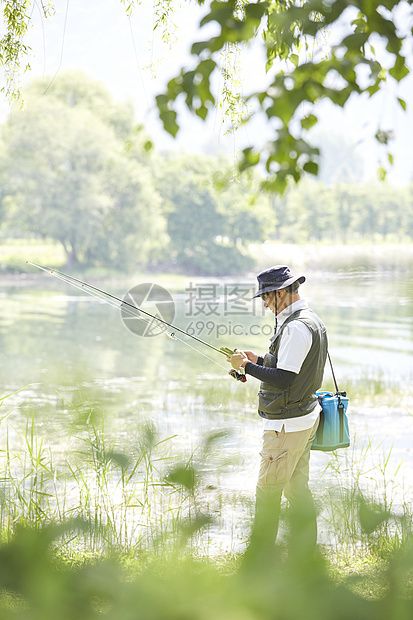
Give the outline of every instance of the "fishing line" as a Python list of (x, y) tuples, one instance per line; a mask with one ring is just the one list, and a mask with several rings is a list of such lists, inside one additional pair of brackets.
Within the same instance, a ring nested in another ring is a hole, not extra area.
[(162, 333), (170, 339), (175, 340), (185, 345), (191, 349), (215, 364), (226, 371), (229, 370), (218, 362), (193, 346), (192, 345), (176, 335), (174, 331), (169, 333), (164, 327), (164, 326), (158, 319), (152, 319), (152, 321), (144, 317), (142, 317), (133, 312), (133, 309), (126, 306), (121, 308), (122, 312), (130, 313), (133, 318), (137, 318), (141, 320), (146, 323), (149, 327), (153, 327), (153, 322), (154, 320), (158, 323), (158, 327), (163, 329)]
[(119, 303), (127, 306), (166, 325), (170, 328), (183, 334), (219, 353), (228, 356), (229, 352), (231, 354), (235, 351), (225, 348), (218, 348), (176, 326), (175, 326), (163, 319), (155, 316), (147, 311), (115, 296), (109, 293), (71, 276), (57, 270), (34, 263), (30, 261), (26, 261), (27, 263), (40, 269), (74, 286), (80, 285), (87, 292), (94, 296), (98, 296), (106, 302), (110, 304), (109, 300), (113, 300)]
[(150, 321), (150, 320), (145, 317), (141, 316), (140, 312), (138, 308), (134, 308), (130, 305), (124, 305), (122, 301), (119, 302), (106, 297), (106, 294), (101, 293), (99, 290), (90, 290), (89, 285), (76, 282), (70, 281), (55, 271), (55, 276), (67, 284), (69, 284), (81, 291), (85, 292), (99, 300), (118, 309), (120, 308), (122, 312), (127, 314), (131, 317), (139, 320), (149, 327), (152, 327), (154, 320), (158, 323), (158, 328), (163, 328), (163, 332), (165, 332), (163, 324), (155, 318)]
[(48, 91), (54, 82), (56, 78), (62, 67), (64, 50), (66, 33), (68, 16), (69, 4), (69, 0), (67, 0), (66, 7), (66, 11), (65, 15), (63, 33), (61, 50), (60, 59), (59, 65), (55, 74), (43, 94), (47, 94)]
[[(41, 77), (44, 77), (46, 73), (46, 39), (45, 32), (44, 21), (47, 17), (46, 9), (43, 4), (42, 0), (41, 1), (41, 8), (38, 3), (39, 2), (35, 2), (35, 5), (38, 10), (40, 14), (41, 25), (42, 27), (43, 50), (43, 76)], [(34, 7), (33, 6), (32, 16), (34, 11)]]
[[(170, 339), (178, 341), (217, 365), (226, 371), (229, 370), (218, 362), (201, 351), (194, 347), (184, 340), (176, 335), (175, 332), (168, 332), (163, 324), (156, 318), (149, 320), (148, 318), (140, 316), (138, 307), (135, 311), (133, 307), (125, 305), (121, 305), (120, 308), (122, 312), (127, 314), (131, 317), (139, 320), (146, 324), (149, 328), (153, 328), (153, 323), (156, 322), (158, 328), (162, 329), (162, 333)], [(119, 305), (114, 301), (109, 304), (119, 309)], [(99, 300), (104, 298), (100, 297), (96, 296)], [(77, 288), (82, 289), (79, 285)]]
[[(170, 338), (178, 340), (210, 361), (227, 371), (227, 368), (208, 356), (177, 336), (175, 332), (177, 331), (214, 350), (224, 355), (228, 358), (235, 351), (223, 347), (219, 349), (182, 329), (171, 324), (161, 318), (157, 317), (137, 306), (136, 306), (109, 293), (71, 276), (57, 270), (34, 263), (30, 261), (25, 261), (29, 264), (38, 268), (88, 294), (118, 309), (129, 316), (139, 319), (152, 329), (154, 325), (163, 327), (163, 333)], [(244, 372), (233, 369), (228, 372), (232, 377), (245, 383), (246, 377)], [(174, 331), (170, 333), (167, 332), (164, 327), (165, 325)], [(142, 314), (152, 319), (150, 321)]]
[(211, 361), (228, 372), (228, 368), (223, 366), (218, 362), (201, 351), (189, 344), (189, 343), (178, 337), (174, 334), (174, 333), (168, 336), (173, 340), (177, 340), (183, 344), (187, 346), (194, 351), (198, 353), (210, 361)]
[(134, 34), (132, 25), (131, 16), (128, 16), (129, 25), (130, 33), (135, 60), (137, 66), (140, 79), (147, 105), (147, 112), (151, 112), (151, 107), (147, 93), (143, 76), (141, 68), (139, 61), (137, 49)]

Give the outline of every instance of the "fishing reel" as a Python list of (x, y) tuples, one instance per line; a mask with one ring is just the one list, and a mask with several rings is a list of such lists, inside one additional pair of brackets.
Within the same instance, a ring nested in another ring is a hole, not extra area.
[(239, 372), (234, 369), (231, 369), (228, 374), (238, 381), (240, 381), (244, 383), (248, 380), (247, 379), (246, 375)]
[[(247, 381), (247, 378), (243, 369), (242, 370), (241, 368), (242, 372), (240, 372), (234, 369), (231, 369), (228, 374), (238, 381), (240, 381), (244, 383)], [(228, 358), (238, 351), (236, 349), (233, 350), (225, 347), (220, 347), (220, 351), (225, 354)]]

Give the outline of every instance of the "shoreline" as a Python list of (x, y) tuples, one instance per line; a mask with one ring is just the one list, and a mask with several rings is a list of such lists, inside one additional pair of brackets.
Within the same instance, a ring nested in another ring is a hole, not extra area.
[[(256, 262), (254, 269), (242, 275), (244, 280), (255, 280), (256, 273), (272, 264), (288, 264), (293, 271), (304, 270), (313, 274), (352, 275), (370, 273), (375, 274), (410, 273), (413, 267), (413, 243), (359, 243), (335, 245), (322, 243), (316, 244), (289, 244), (272, 241), (267, 241), (260, 245), (251, 244), (249, 249)], [(87, 277), (96, 281), (108, 280), (127, 281), (137, 277), (146, 278), (158, 283), (165, 281), (177, 284), (195, 278), (207, 281), (213, 279), (223, 281), (229, 278), (234, 281), (234, 273), (227, 276), (212, 274), (183, 273), (179, 269), (168, 271), (136, 265), (135, 269), (124, 271), (103, 267), (80, 265), (68, 269), (62, 260), (61, 248), (52, 243), (0, 244), (0, 286), (35, 284), (40, 281), (39, 274), (34, 273), (32, 267), (26, 264), (26, 260), (52, 266), (62, 271), (66, 270), (80, 277)], [(26, 256), (22, 261), (14, 252), (20, 253), (24, 248)], [(12, 253), (5, 252), (7, 245), (13, 249)], [(35, 251), (30, 252), (30, 244)]]

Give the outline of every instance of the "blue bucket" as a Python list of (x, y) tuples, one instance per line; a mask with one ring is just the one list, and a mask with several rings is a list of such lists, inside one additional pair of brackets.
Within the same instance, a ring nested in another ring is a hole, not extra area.
[(316, 392), (322, 408), (318, 429), (311, 448), (312, 450), (331, 451), (341, 448), (350, 447), (350, 442), (349, 427), (347, 414), (347, 410), (349, 399), (344, 393)]

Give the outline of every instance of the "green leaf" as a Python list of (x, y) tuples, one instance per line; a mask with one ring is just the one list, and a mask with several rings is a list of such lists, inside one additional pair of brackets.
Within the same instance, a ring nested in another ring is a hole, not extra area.
[(318, 169), (319, 167), (317, 163), (313, 161), (308, 161), (310, 162), (306, 162), (303, 167), (303, 170), (311, 174), (316, 175), (318, 174)]
[(288, 182), (287, 175), (283, 173), (277, 173), (271, 177), (263, 183), (263, 188), (267, 191), (271, 193), (277, 193), (283, 196), (288, 186)]
[(388, 159), (390, 164), (393, 165), (393, 160), (394, 162), (393, 155), (389, 153), (388, 153)]
[(347, 37), (343, 40), (341, 44), (348, 48), (348, 52), (359, 52), (364, 46), (370, 34), (366, 32), (358, 32)]
[(387, 145), (390, 140), (394, 139), (394, 134), (393, 130), (387, 130), (387, 131), (379, 129), (375, 135), (375, 137), (379, 143)]
[(191, 50), (191, 54), (200, 56), (199, 55), (206, 49), (210, 49), (210, 41), (199, 41), (201, 42), (196, 42), (192, 44)]
[(196, 482), (196, 473), (194, 469), (191, 465), (185, 464), (183, 465), (177, 465), (168, 473), (166, 477), (166, 481), (172, 484), (176, 484), (185, 487), (187, 490), (192, 491), (194, 490)]
[(243, 158), (240, 162), (239, 167), (241, 172), (245, 170), (258, 164), (260, 160), (260, 153), (253, 153), (252, 149), (253, 148), (249, 147), (243, 150)]
[(205, 105), (201, 105), (197, 110), (196, 108), (196, 114), (203, 120), (205, 120), (207, 116), (208, 112), (208, 110), (206, 106)]
[(202, 74), (205, 78), (210, 76), (210, 75), (215, 68), (216, 66), (216, 62), (211, 59), (207, 59), (201, 62), (200, 62), (196, 70), (196, 72), (198, 72)]
[(301, 120), (301, 124), (302, 128), (308, 130), (315, 125), (318, 121), (317, 117), (315, 115), (311, 114), (310, 115), (302, 119)]
[(374, 506), (375, 505), (370, 505), (361, 497), (359, 500), (359, 518), (360, 524), (362, 529), (364, 533), (370, 534), (376, 530), (383, 522), (387, 522), (391, 516), (390, 511), (385, 511)]
[(115, 451), (108, 451), (105, 456), (105, 460), (110, 461), (112, 461), (115, 465), (119, 466), (122, 470), (126, 470), (130, 463), (130, 457), (122, 453)]
[(381, 181), (384, 181), (386, 177), (387, 172), (386, 171), (383, 167), (379, 167), (377, 171), (378, 177)]
[(407, 75), (409, 74), (409, 70), (406, 65), (404, 57), (399, 55), (396, 59), (396, 61), (392, 69), (389, 70), (390, 75), (398, 81), (402, 80)]
[(293, 53), (294, 54), (291, 54), (289, 58), (290, 60), (294, 65), (296, 67), (298, 66), (299, 58), (299, 56), (298, 55)]
[(200, 24), (202, 26), (212, 21), (216, 21), (222, 25), (222, 26), (227, 25), (229, 21), (233, 20), (235, 7), (234, 2), (220, 2), (216, 1), (211, 3), (211, 8), (210, 13), (205, 16), (202, 20)]
[(407, 106), (405, 101), (402, 99), (398, 98), (398, 102), (399, 102), (404, 111), (406, 111)]
[(250, 18), (256, 21), (260, 21), (263, 16), (268, 8), (270, 2), (263, 2), (249, 3), (244, 6), (247, 18)]
[(174, 137), (175, 137), (179, 129), (179, 127), (176, 121), (177, 115), (175, 111), (171, 110), (167, 110), (159, 113), (164, 126), (164, 129)]

